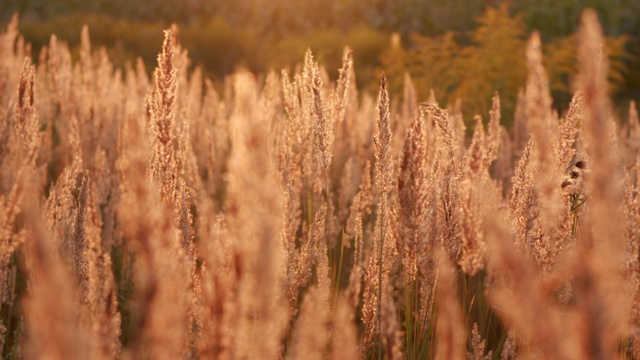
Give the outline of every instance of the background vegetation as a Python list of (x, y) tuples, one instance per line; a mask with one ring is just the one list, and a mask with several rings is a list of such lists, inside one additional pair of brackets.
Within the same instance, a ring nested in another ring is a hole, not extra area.
[(5, 21), (16, 11), (21, 13), (20, 31), (34, 47), (35, 56), (53, 33), (66, 40), (77, 55), (82, 24), (89, 25), (94, 45), (107, 47), (111, 58), (118, 67), (140, 55), (149, 70), (153, 67), (164, 28), (175, 22), (180, 28), (180, 37), (194, 64), (202, 66), (206, 75), (220, 84), (222, 79), (240, 67), (259, 73), (295, 66), (308, 47), (327, 68), (338, 68), (341, 50), (347, 45), (353, 48), (358, 85), (375, 92), (379, 70), (384, 69), (390, 76), (390, 91), (399, 93), (405, 72), (409, 72), (415, 81), (419, 97), (426, 98), (431, 88), (443, 100), (467, 99), (463, 106), (466, 116), (481, 113), (486, 116), (494, 90), (508, 95), (503, 98), (503, 107), (513, 113), (518, 88), (523, 87), (525, 78), (524, 51), (526, 36), (534, 29), (540, 31), (544, 44), (545, 65), (549, 73), (552, 93), (558, 104), (568, 104), (571, 86), (576, 70), (574, 34), (579, 22), (579, 16), (586, 7), (594, 8), (598, 13), (609, 43), (612, 59), (611, 79), (614, 101), (621, 106), (640, 96), (640, 67), (632, 65), (640, 55), (640, 3), (632, 0), (560, 0), (556, 1), (418, 0), (312, 0), (301, 2), (253, 0), (242, 1), (212, 0), (169, 1), (79, 0), (44, 1), (39, 0), (5, 0), (0, 3), (0, 18)]

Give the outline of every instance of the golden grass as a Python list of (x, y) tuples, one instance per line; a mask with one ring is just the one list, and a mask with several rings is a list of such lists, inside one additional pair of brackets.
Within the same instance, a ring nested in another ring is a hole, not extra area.
[(222, 94), (196, 69), (191, 71), (186, 49), (181, 48), (175, 27), (168, 31), (151, 80), (141, 63), (115, 70), (103, 49), (92, 51), (87, 28), (83, 29), (80, 59), (75, 63), (67, 45), (53, 36), (35, 66), (13, 20), (0, 36), (0, 340), (3, 358), (64, 359), (326, 359), (380, 358), (391, 359), (597, 359), (640, 358), (640, 129), (635, 103), (631, 103), (628, 123), (615, 119), (607, 94), (606, 59), (601, 57), (603, 38), (594, 12), (586, 11), (579, 36), (580, 74), (567, 115), (559, 116), (552, 107), (538, 33), (531, 36), (527, 53), (529, 78), (520, 96), (513, 130), (502, 127), (499, 93), (494, 96), (487, 124), (478, 115), (474, 120), (472, 137), (466, 138), (460, 103), (443, 107), (433, 95), (427, 102), (418, 102), (410, 77), (406, 77), (402, 104), (387, 92), (384, 74), (377, 100), (356, 90), (351, 51), (347, 48), (335, 83), (308, 51), (299, 70), (259, 76), (241, 70), (225, 80)]

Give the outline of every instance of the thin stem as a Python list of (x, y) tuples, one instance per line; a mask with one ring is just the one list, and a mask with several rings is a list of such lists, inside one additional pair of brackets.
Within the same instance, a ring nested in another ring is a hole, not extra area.
[(378, 348), (378, 358), (382, 360), (382, 344), (381, 321), (381, 308), (382, 286), (382, 264), (383, 250), (385, 235), (385, 222), (386, 216), (387, 198), (387, 194), (385, 191), (382, 195), (382, 199), (381, 203), (382, 207), (381, 212), (381, 230), (380, 235), (378, 271), (379, 271), (378, 284), (378, 325), (378, 337), (379, 341)]
[(338, 269), (335, 287), (335, 301), (334, 306), (337, 306), (338, 296), (340, 283), (342, 266), (343, 262), (344, 246), (344, 231), (341, 236), (341, 240), (340, 257), (338, 265)]

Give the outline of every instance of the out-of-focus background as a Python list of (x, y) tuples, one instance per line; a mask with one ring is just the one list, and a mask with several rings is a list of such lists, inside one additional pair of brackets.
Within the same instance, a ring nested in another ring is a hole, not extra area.
[(208, 77), (217, 82), (241, 66), (259, 74), (292, 66), (302, 61), (305, 50), (310, 47), (319, 61), (324, 64), (332, 76), (339, 67), (344, 46), (353, 47), (358, 86), (374, 90), (378, 87), (380, 69), (389, 76), (392, 91), (400, 93), (405, 73), (411, 74), (421, 98), (426, 98), (432, 88), (439, 101), (446, 103), (461, 98), (466, 115), (486, 114), (494, 91), (499, 91), (507, 114), (513, 113), (518, 89), (525, 84), (526, 71), (524, 51), (527, 38), (534, 29), (540, 32), (544, 43), (545, 63), (557, 109), (562, 111), (568, 103), (572, 92), (572, 79), (576, 71), (574, 32), (579, 24), (579, 16), (585, 8), (592, 7), (597, 11), (608, 40), (606, 47), (611, 66), (610, 76), (613, 100), (624, 109), (629, 99), (640, 98), (640, 1), (634, 0), (393, 0), (183, 0), (1, 0), (0, 19), (4, 25), (15, 12), (20, 12), (20, 31), (33, 46), (33, 56), (37, 57), (40, 49), (54, 33), (78, 54), (82, 24), (89, 25), (93, 47), (105, 46), (115, 64), (120, 66), (140, 56), (151, 70), (162, 41), (162, 30), (174, 23), (178, 25), (180, 41), (188, 51), (194, 66), (201, 66)]

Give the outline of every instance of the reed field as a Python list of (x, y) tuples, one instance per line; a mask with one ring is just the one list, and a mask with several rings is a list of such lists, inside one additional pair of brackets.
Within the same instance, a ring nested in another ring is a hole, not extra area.
[[(503, 114), (497, 92), (487, 116), (463, 117), (464, 100), (442, 104), (435, 95), (420, 99), (408, 74), (401, 95), (388, 91), (386, 76), (380, 73), (378, 94), (357, 90), (352, 50), (345, 48), (340, 69), (326, 68), (308, 51), (297, 67), (258, 75), (239, 69), (218, 87), (191, 64), (176, 27), (166, 30), (156, 69), (146, 69), (142, 60), (121, 68), (113, 65), (104, 48), (92, 48), (88, 27), (82, 30), (79, 54), (55, 36), (37, 55), (19, 34), (17, 15), (0, 33), (0, 348), (5, 359), (640, 359), (640, 121), (633, 101), (623, 112), (615, 111), (610, 99), (605, 42), (595, 11), (584, 11), (577, 37), (577, 75), (570, 104), (556, 104), (551, 98), (539, 33), (531, 33), (526, 48), (527, 83), (518, 94), (514, 114)], [(500, 119), (508, 116), (514, 119), (508, 129)]]

